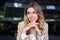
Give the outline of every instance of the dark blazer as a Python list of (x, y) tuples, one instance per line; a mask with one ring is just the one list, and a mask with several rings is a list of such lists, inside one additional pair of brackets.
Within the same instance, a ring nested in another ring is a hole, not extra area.
[[(21, 38), (21, 34), (24, 27), (24, 21), (20, 22), (18, 24), (17, 36), (17, 40), (23, 40)], [(46, 23), (44, 23), (45, 27), (44, 28), (43, 35), (44, 33), (44, 40), (48, 40), (48, 24)], [(30, 36), (29, 38), (29, 34), (27, 38), (25, 38), (25, 40), (29, 40)]]

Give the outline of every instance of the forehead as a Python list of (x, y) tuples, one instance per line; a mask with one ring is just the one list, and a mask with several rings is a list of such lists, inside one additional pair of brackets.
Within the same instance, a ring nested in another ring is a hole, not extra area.
[(27, 9), (27, 12), (32, 12), (36, 10), (32, 7), (31, 7)]

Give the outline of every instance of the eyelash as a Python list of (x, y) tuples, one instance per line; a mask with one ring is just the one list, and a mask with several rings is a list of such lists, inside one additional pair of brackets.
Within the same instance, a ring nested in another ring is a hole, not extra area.
[[(27, 12), (27, 14), (30, 14), (30, 12)], [(33, 12), (33, 14), (35, 13), (37, 12)]]
[(27, 14), (30, 14), (30, 12), (27, 12)]

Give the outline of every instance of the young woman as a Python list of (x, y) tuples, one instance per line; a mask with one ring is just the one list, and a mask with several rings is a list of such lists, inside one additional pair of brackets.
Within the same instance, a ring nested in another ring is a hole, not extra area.
[(34, 2), (31, 3), (25, 8), (24, 13), (24, 21), (20, 22), (19, 21), (18, 27), (18, 29), (17, 32), (18, 30), (17, 35), (17, 40), (48, 40), (48, 25), (44, 20), (44, 16), (42, 10), (42, 9), (38, 3)]

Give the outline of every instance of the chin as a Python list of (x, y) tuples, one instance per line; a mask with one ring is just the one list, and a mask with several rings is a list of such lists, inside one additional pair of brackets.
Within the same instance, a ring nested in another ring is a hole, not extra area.
[(35, 21), (29, 21), (32, 22), (37, 22)]

